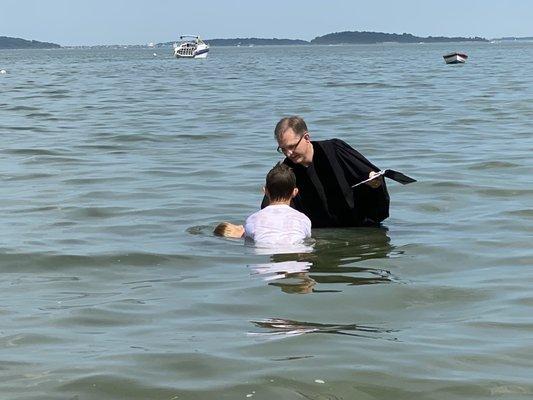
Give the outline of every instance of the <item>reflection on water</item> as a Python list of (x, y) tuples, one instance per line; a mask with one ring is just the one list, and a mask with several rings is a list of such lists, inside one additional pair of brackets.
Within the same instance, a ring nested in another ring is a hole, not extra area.
[(325, 333), (362, 337), (375, 338), (380, 338), (390, 340), (395, 340), (397, 338), (386, 336), (397, 331), (388, 329), (365, 325), (349, 324), (331, 324), (315, 323), (278, 318), (268, 318), (263, 320), (254, 320), (250, 321), (253, 325), (266, 330), (261, 332), (249, 332), (248, 334), (252, 336), (277, 337), (286, 337), (297, 336), (310, 333)]
[(378, 228), (326, 229), (319, 230), (315, 230), (314, 235), (317, 240), (315, 248), (318, 257), (314, 265), (315, 269), (328, 269), (335, 266), (347, 265), (351, 263), (366, 260), (388, 258), (391, 254), (395, 254), (394, 249), (387, 234), (388, 230), (384, 227)]
[(373, 259), (385, 259), (394, 254), (394, 248), (391, 244), (385, 228), (360, 228), (356, 229), (317, 230), (315, 234), (316, 241), (313, 252), (276, 253), (270, 256), (271, 263), (250, 265), (253, 274), (261, 275), (270, 285), (280, 287), (283, 292), (300, 294), (324, 292), (340, 292), (340, 289), (322, 289), (316, 288), (316, 284), (328, 284), (367, 285), (400, 282), (400, 279), (384, 268), (357, 266), (353, 264)]
[(292, 255), (296, 253), (298, 254), (302, 253), (304, 254), (313, 252), (314, 241), (311, 241), (299, 244), (294, 244), (272, 247), (263, 247), (255, 246), (253, 240), (246, 239), (245, 243), (249, 246), (254, 247), (254, 253), (259, 255), (286, 254)]
[(312, 264), (307, 262), (289, 261), (284, 262), (270, 263), (252, 265), (249, 266), (253, 274), (259, 275), (266, 281), (284, 278), (288, 275), (296, 275), (302, 273), (307, 272)]
[(309, 293), (318, 292), (314, 288), (317, 282), (306, 273), (300, 273), (296, 274), (287, 274), (284, 279), (269, 283), (269, 285), (274, 286), (280, 287), (282, 291), (286, 293), (299, 294), (305, 294)]
[(270, 282), (269, 285), (280, 287), (283, 292), (290, 293), (304, 294), (313, 292), (316, 281), (309, 277), (308, 271), (312, 264), (308, 262), (290, 261), (279, 262), (251, 265), (249, 267), (253, 275), (261, 276), (263, 280)]
[(196, 226), (187, 227), (186, 232), (192, 235), (205, 235), (212, 234), (214, 228), (208, 225), (198, 225)]

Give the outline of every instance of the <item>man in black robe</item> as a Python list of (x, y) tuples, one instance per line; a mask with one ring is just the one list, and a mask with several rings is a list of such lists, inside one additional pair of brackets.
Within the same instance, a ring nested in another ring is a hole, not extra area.
[[(383, 177), (379, 177), (354, 188), (352, 186), (372, 177), (380, 170), (361, 154), (341, 140), (335, 139), (320, 141), (311, 141), (307, 126), (302, 118), (294, 116), (281, 119), (275, 129), (275, 136), (278, 143), (278, 151), (286, 156), (283, 162), (291, 167), (296, 175), (299, 192), (291, 205), (311, 219), (313, 228), (359, 226), (377, 226), (389, 216), (389, 195)], [(263, 199), (262, 208), (269, 204)]]

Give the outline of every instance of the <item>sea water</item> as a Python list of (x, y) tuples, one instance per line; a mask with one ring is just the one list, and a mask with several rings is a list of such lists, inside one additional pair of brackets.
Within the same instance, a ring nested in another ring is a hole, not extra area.
[[(458, 43), (450, 44), (212, 48), (207, 60), (175, 60), (168, 49), (120, 49), (0, 50), (0, 67), (8, 72), (0, 77), (1, 193), (0, 200), (0, 399), (8, 399), (436, 399), (516, 399), (533, 397), (533, 183), (533, 73), (532, 43)], [(380, 167), (400, 170), (419, 181), (406, 186), (390, 181), (391, 215), (382, 228), (316, 229), (312, 247), (292, 252), (260, 252), (242, 242), (214, 237), (211, 230), (222, 220), (240, 223), (260, 206), (265, 173), (280, 159), (272, 131), (280, 117), (293, 114), (305, 117), (312, 139), (342, 138)], [(441, 55), (458, 49), (470, 55), (466, 65), (445, 65)]]

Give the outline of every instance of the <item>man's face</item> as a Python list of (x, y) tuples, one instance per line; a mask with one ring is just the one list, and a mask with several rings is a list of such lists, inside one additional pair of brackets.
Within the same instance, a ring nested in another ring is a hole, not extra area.
[(288, 128), (283, 134), (281, 134), (278, 140), (278, 145), (284, 155), (288, 157), (293, 163), (298, 164), (303, 162), (307, 160), (309, 151), (310, 142), (308, 133), (306, 131), (303, 136), (300, 136), (295, 133), (292, 128)]

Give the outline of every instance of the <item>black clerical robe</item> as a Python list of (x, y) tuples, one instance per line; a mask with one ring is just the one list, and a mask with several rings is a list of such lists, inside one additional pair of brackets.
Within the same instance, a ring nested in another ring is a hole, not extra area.
[[(368, 178), (370, 171), (380, 171), (377, 167), (368, 161), (365, 157), (343, 141), (338, 139), (312, 142), (314, 152), (312, 164), (308, 167), (298, 164), (294, 164), (288, 157), (283, 162), (292, 168), (296, 176), (299, 192), (292, 202), (290, 206), (310, 217), (313, 228), (327, 227), (375, 226), (388, 217), (390, 200), (384, 179), (382, 185), (378, 188), (374, 189), (365, 184), (352, 189), (351, 186)], [(264, 199), (262, 207), (267, 205), (268, 200)]]

